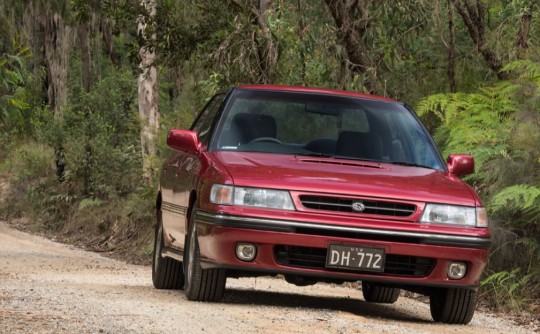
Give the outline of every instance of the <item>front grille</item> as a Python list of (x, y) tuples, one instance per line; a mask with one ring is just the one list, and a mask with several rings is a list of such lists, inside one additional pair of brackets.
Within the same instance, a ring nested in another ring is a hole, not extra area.
[[(413, 204), (389, 202), (384, 201), (372, 200), (346, 198), (326, 196), (300, 195), (299, 198), (303, 206), (309, 209), (317, 210), (334, 211), (348, 213), (355, 213), (379, 215), (399, 217), (406, 217), (412, 215), (416, 210), (416, 206)], [(361, 211), (353, 209), (353, 204), (358, 204), (362, 207)]]
[[(327, 248), (319, 248), (294, 246), (276, 245), (274, 249), (274, 257), (279, 264), (286, 266), (313, 269), (324, 269), (334, 271), (345, 271), (342, 269), (330, 269), (325, 267), (327, 252)], [(384, 273), (364, 272), (373, 275), (388, 275), (410, 277), (424, 277), (430, 274), (435, 264), (435, 259), (431, 258), (409, 256), (390, 254), (386, 254)], [(361, 271), (351, 271), (361, 273)]]

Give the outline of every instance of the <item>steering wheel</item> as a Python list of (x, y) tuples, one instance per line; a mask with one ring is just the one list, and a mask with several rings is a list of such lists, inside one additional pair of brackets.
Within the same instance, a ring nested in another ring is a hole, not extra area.
[(250, 141), (249, 144), (261, 142), (270, 142), (279, 144), (283, 144), (283, 142), (276, 138), (270, 137), (259, 137)]

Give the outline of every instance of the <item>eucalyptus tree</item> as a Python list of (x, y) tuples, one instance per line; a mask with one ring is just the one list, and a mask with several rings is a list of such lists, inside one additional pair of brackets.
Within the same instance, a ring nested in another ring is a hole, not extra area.
[(460, 16), (477, 50), (488, 66), (496, 75), (499, 80), (504, 80), (508, 78), (508, 73), (501, 70), (505, 65), (514, 60), (524, 58), (530, 42), (537, 43), (538, 36), (531, 33), (533, 18), (540, 13), (540, 2), (533, 0), (527, 1), (515, 0), (505, 1), (459, 0), (449, 0), (453, 5)]
[(138, 18), (138, 30), (137, 34), (144, 37), (144, 41), (139, 52), (140, 59), (138, 83), (138, 110), (141, 121), (141, 148), (143, 163), (143, 173), (148, 178), (152, 178), (152, 161), (155, 160), (156, 152), (156, 138), (159, 127), (159, 116), (158, 73), (155, 61), (155, 47), (157, 36), (154, 28), (156, 12), (156, 4), (155, 0), (141, 0), (140, 4), (145, 13)]
[(267, 17), (271, 15), (275, 15), (275, 7), (273, 1), (269, 0), (260, 0), (257, 4), (249, 1), (230, 0), (233, 5), (238, 8), (241, 12), (248, 13), (251, 18), (256, 22), (257, 26), (252, 35), (252, 39), (254, 54), (257, 63), (258, 75), (257, 82), (262, 83), (271, 83), (273, 80), (272, 73), (278, 62), (280, 47), (277, 39), (270, 28)]
[[(393, 81), (387, 79), (392, 77), (397, 66), (409, 60), (417, 58), (417, 64), (421, 64), (420, 54), (413, 54), (414, 51), (424, 52), (415, 47), (432, 36), (433, 23), (432, 19), (434, 7), (433, 2), (424, 0), (417, 1), (369, 0), (325, 0), (326, 7), (331, 14), (338, 39), (343, 51), (342, 58), (343, 76), (340, 81), (343, 87), (352, 88), (349, 83), (358, 81), (362, 82), (353, 88), (376, 94), (397, 96), (394, 89), (400, 89), (403, 84), (403, 78)], [(409, 72), (409, 79), (414, 77)]]
[(22, 14), (22, 18), (23, 26), (28, 36), (28, 40), (37, 59), (43, 59), (46, 72), (45, 84), (47, 92), (47, 102), (54, 114), (60, 117), (63, 109), (67, 103), (67, 98), (68, 94), (66, 85), (68, 76), (69, 66), (69, 52), (72, 44), (73, 30), (68, 23), (70, 14), (69, 1), (65, 0), (22, 0), (26, 8)]

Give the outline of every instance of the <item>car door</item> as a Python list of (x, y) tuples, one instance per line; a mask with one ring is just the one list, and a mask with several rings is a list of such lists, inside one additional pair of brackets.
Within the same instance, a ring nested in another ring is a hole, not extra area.
[[(169, 246), (183, 250), (187, 224), (186, 223), (191, 191), (195, 190), (197, 176), (201, 167), (199, 156), (189, 153), (172, 150), (165, 162), (162, 175), (162, 195), (163, 223), (165, 243)], [(208, 147), (208, 143), (211, 137), (218, 112), (225, 96), (224, 94), (218, 94), (211, 99), (193, 123), (191, 130), (197, 132), (204, 150)]]

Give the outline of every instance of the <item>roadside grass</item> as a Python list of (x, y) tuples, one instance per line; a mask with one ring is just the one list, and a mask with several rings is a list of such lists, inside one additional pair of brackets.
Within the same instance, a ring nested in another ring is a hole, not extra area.
[(154, 198), (154, 185), (141, 186), (130, 194), (103, 199), (92, 197), (81, 197), (78, 183), (72, 180), (68, 171), (63, 182), (59, 182), (54, 164), (54, 150), (44, 144), (33, 142), (21, 144), (6, 154), (4, 161), (0, 162), (1, 195), (0, 208), (0, 218), (25, 230), (54, 237), (56, 240), (76, 245), (82, 248), (102, 253), (134, 263), (145, 264), (150, 263), (153, 245), (153, 227), (155, 219)]

